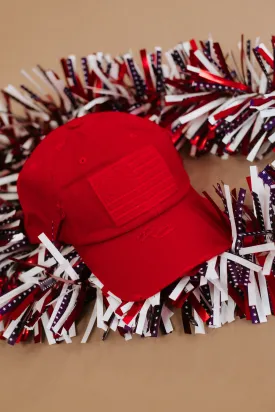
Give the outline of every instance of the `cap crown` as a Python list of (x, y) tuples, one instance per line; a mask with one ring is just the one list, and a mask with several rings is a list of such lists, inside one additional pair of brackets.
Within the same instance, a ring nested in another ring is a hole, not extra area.
[(101, 242), (121, 235), (143, 224), (166, 210), (181, 200), (187, 192), (190, 186), (188, 177), (182, 165), (182, 161), (171, 142), (169, 132), (146, 119), (123, 113), (105, 112), (85, 116), (72, 121), (50, 133), (35, 150), (24, 166), (18, 181), (18, 191), (24, 214), (26, 230), (32, 242), (37, 242), (37, 236), (44, 231), (51, 239), (56, 239), (57, 235), (60, 240), (75, 246)]

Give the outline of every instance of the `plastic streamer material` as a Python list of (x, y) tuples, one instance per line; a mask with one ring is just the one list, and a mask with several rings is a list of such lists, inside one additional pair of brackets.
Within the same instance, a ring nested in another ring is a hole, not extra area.
[[(237, 153), (252, 161), (271, 154), (275, 146), (275, 110), (274, 41), (273, 36), (271, 52), (257, 40), (254, 46), (243, 38), (239, 45), (240, 55), (239, 63), (233, 54), (224, 54), (219, 44), (210, 39), (204, 42), (189, 41), (180, 44), (165, 53), (158, 47), (152, 52), (140, 51), (140, 65), (128, 54), (116, 57), (97, 53), (81, 59), (81, 69), (78, 70), (74, 56), (61, 60), (64, 77), (38, 66), (30, 73), (22, 71), (27, 83), (17, 88), (10, 85), (3, 90), (0, 108), (0, 336), (10, 344), (31, 340), (37, 343), (46, 339), (50, 345), (63, 341), (70, 344), (77, 331), (77, 324), (88, 306), (90, 316), (81, 342), (86, 343), (95, 327), (101, 328), (104, 341), (112, 333), (117, 332), (128, 341), (136, 334), (145, 337), (152, 337), (173, 332), (173, 316), (176, 310), (181, 312), (184, 333), (206, 334), (210, 328), (217, 328), (238, 318), (244, 318), (256, 324), (267, 321), (268, 316), (275, 314), (275, 162), (260, 171), (254, 166), (250, 169), (249, 191), (242, 188), (238, 191), (220, 183), (214, 188), (230, 221), (233, 241), (230, 249), (198, 267), (156, 295), (140, 302), (125, 302), (108, 290), (89, 270), (71, 245), (53, 244), (44, 234), (40, 235), (41, 245), (31, 245), (24, 231), (22, 212), (18, 199), (16, 184), (19, 172), (27, 158), (47, 133), (74, 118), (98, 111), (122, 111), (147, 118), (170, 131), (172, 140), (178, 150), (185, 145), (192, 157), (208, 153), (225, 159)], [(252, 209), (246, 206), (247, 197), (251, 197)], [(218, 208), (214, 199), (205, 193), (209, 200)]]
[[(0, 258), (0, 313), (1, 337), (13, 345), (18, 342), (30, 339), (37, 343), (45, 337), (50, 345), (63, 341), (70, 344), (76, 333), (76, 325), (84, 311), (84, 306), (90, 306), (91, 315), (81, 342), (87, 342), (94, 328), (102, 329), (102, 340), (106, 339), (110, 333), (117, 332), (129, 341), (135, 334), (145, 337), (156, 337), (160, 334), (168, 334), (174, 330), (172, 318), (176, 310), (181, 311), (183, 328), (186, 333), (205, 334), (211, 328), (217, 328), (238, 318), (245, 318), (255, 324), (266, 322), (268, 315), (275, 315), (275, 248), (274, 244), (275, 228), (275, 161), (259, 173), (256, 166), (251, 167), (250, 185), (251, 189), (248, 195), (245, 189), (232, 190), (227, 186), (216, 185), (216, 191), (224, 206), (224, 213), (230, 218), (233, 242), (230, 249), (208, 261), (186, 274), (176, 282), (145, 301), (133, 302), (125, 302), (104, 287), (94, 274), (90, 272), (73, 247), (53, 244), (43, 233), (39, 237), (41, 243), (38, 247), (29, 244), (21, 223), (21, 212), (16, 202), (3, 202), (0, 208), (0, 233), (1, 237)], [(252, 198), (253, 208), (248, 208), (245, 202), (247, 195)]]
[[(139, 63), (128, 53), (114, 57), (100, 52), (81, 58), (81, 67), (77, 67), (77, 60), (74, 54), (60, 60), (64, 75), (59, 75), (52, 70), (45, 70), (39, 65), (30, 72), (21, 70), (26, 82), (17, 88), (9, 84), (2, 92), (3, 99), (0, 103), (1, 134), (0, 145), (4, 150), (0, 165), (16, 169), (16, 160), (22, 161), (47, 133), (75, 117), (79, 117), (91, 112), (104, 111), (122, 111), (148, 118), (171, 132), (171, 139), (178, 149), (185, 145), (191, 156), (199, 156), (208, 152), (225, 159), (232, 154), (240, 153), (250, 161), (263, 158), (275, 149), (275, 97), (274, 50), (275, 40), (272, 36), (271, 51), (257, 39), (255, 43), (242, 38), (238, 46), (240, 54), (238, 58), (233, 52), (227, 53), (223, 52), (219, 43), (210, 38), (206, 41), (197, 42), (193, 40), (181, 43), (164, 53), (160, 47), (156, 47), (152, 53), (141, 49)], [(10, 194), (5, 197), (11, 199), (17, 194)], [(18, 111), (18, 104), (22, 107)]]

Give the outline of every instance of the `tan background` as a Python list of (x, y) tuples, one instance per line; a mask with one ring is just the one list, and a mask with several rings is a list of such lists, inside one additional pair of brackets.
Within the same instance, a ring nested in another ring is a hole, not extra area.
[[(81, 345), (77, 337), (71, 346), (63, 344), (48, 348), (47, 344), (9, 347), (1, 341), (0, 356), (0, 400), (1, 410), (28, 412), (114, 411), (153, 412), (173, 411), (212, 412), (218, 411), (267, 412), (274, 411), (275, 404), (274, 383), (275, 361), (275, 321), (273, 317), (266, 325), (254, 326), (244, 321), (238, 321), (206, 336), (186, 336), (179, 327), (172, 335), (158, 339), (138, 339), (125, 343), (121, 338), (111, 335), (107, 342), (101, 343), (99, 333), (95, 332), (87, 345)], [(45, 1), (31, 0), (2, 0), (0, 32), (1, 44), (1, 60), (0, 87), (10, 83), (17, 84), (21, 81), (19, 73), (21, 68), (29, 69), (37, 63), (53, 68), (59, 68), (58, 58), (73, 52), (79, 56), (96, 51), (116, 53), (159, 45), (166, 49), (179, 41), (192, 38), (205, 39), (209, 32), (225, 46), (234, 48), (242, 32), (252, 38), (261, 34), (263, 41), (268, 41), (274, 27), (275, 4), (273, 0), (254, 2), (247, 0), (199, 0), (195, 1), (179, 0), (124, 0), (49, 0)], [(239, 160), (226, 162), (213, 158), (196, 161), (187, 159), (186, 164), (194, 185), (199, 189), (211, 186), (219, 177), (231, 184), (243, 182), (249, 165)]]

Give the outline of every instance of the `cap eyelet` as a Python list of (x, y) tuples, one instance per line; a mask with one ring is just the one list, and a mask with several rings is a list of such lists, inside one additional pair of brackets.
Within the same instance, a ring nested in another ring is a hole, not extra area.
[(81, 157), (79, 160), (80, 165), (81, 164), (85, 164), (87, 160), (85, 157)]
[(58, 143), (56, 146), (56, 150), (59, 151), (62, 149), (63, 145), (63, 143)]

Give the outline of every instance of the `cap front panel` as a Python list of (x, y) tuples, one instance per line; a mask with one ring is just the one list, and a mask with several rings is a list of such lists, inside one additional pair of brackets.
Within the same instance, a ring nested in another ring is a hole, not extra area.
[(123, 114), (108, 113), (109, 122), (100, 122), (101, 116), (94, 114), (86, 117), (84, 123), (79, 122), (78, 127), (68, 130), (67, 142), (56, 171), (56, 178), (60, 199), (65, 216), (60, 235), (60, 239), (75, 246), (96, 243), (119, 236), (157, 216), (181, 200), (188, 192), (190, 185), (188, 177), (182, 165), (182, 161), (172, 144), (168, 132), (146, 120)]

